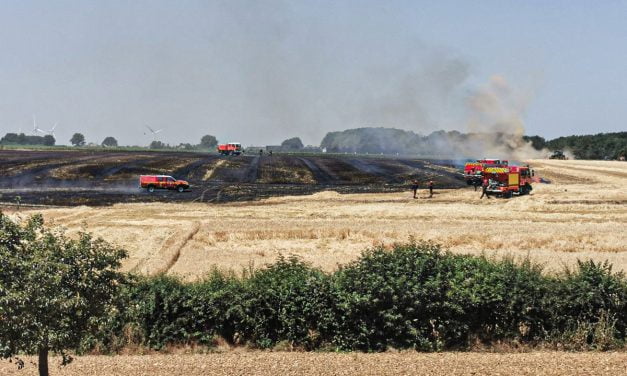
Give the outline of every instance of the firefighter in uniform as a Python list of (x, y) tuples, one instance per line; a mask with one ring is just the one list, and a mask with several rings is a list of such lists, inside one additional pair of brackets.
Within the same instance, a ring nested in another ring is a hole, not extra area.
[(484, 178), (482, 184), (482, 194), (480, 198), (481, 199), (485, 196), (488, 200), (489, 198), (489, 196), (487, 191), (489, 183), (487, 178)]
[(417, 197), (417, 193), (419, 186), (419, 182), (415, 179), (414, 179), (411, 186), (413, 193), (413, 198), (416, 199)]

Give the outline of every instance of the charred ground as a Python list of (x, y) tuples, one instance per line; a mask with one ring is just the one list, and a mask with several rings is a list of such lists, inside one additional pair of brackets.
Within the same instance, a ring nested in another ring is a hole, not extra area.
[[(225, 157), (203, 153), (171, 152), (46, 151), (1, 150), (0, 155), (0, 202), (21, 202), (27, 204), (58, 205), (107, 205), (120, 202), (176, 201), (181, 202), (221, 202), (253, 200), (273, 196), (310, 194), (324, 190), (332, 190), (344, 193), (371, 192), (392, 192), (407, 189), (408, 180), (417, 179), (421, 181), (434, 180), (438, 188), (453, 188), (465, 186), (461, 176), (449, 161), (431, 161), (407, 158), (391, 158), (349, 155), (246, 155)], [(160, 191), (150, 194), (138, 188), (138, 177), (142, 174), (165, 174), (190, 181), (192, 191), (181, 194), (171, 191)]]

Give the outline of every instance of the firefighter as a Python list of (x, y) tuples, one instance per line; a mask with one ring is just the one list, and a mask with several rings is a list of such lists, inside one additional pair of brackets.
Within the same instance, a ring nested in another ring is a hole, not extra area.
[(474, 191), (476, 192), (478, 187), (481, 186), (482, 178), (482, 174), (480, 171), (476, 171), (474, 175), (473, 181)]
[(484, 178), (482, 184), (482, 194), (480, 198), (481, 199), (485, 196), (488, 200), (489, 198), (489, 196), (487, 191), (489, 183), (488, 179), (486, 178)]
[(413, 198), (416, 199), (417, 197), (417, 193), (419, 186), (419, 182), (415, 179), (414, 179), (411, 186), (413, 193)]
[(433, 190), (434, 184), (433, 180), (430, 180), (428, 184), (429, 191), (430, 195), (429, 198), (432, 198), (433, 196)]

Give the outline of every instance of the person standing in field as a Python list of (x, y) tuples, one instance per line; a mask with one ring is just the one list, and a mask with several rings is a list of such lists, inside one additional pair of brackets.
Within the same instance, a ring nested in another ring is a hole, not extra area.
[(475, 177), (473, 180), (474, 191), (476, 192), (478, 187), (481, 185), (481, 172), (477, 171), (475, 173)]
[(487, 178), (484, 178), (482, 184), (482, 194), (480, 198), (481, 199), (485, 196), (488, 200), (489, 198), (489, 196), (487, 191), (489, 183)]
[(433, 180), (430, 180), (428, 184), (429, 191), (430, 195), (429, 198), (432, 198), (433, 196), (433, 190), (434, 184)]
[(414, 179), (411, 186), (413, 193), (413, 198), (416, 199), (417, 197), (417, 193), (419, 186), (419, 182), (415, 179)]

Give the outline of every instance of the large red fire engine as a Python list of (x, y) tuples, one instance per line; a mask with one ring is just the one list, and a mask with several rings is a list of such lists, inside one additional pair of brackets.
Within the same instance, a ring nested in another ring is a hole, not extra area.
[(464, 171), (464, 176), (466, 181), (468, 185), (481, 185), (483, 179), (482, 174), (485, 168), (496, 167), (508, 167), (508, 160), (490, 159), (482, 159), (475, 162), (469, 162), (465, 164)]
[(229, 143), (225, 144), (222, 144), (218, 145), (217, 150), (220, 154), (225, 155), (240, 155), (243, 151), (242, 147), (240, 143)]
[(523, 195), (531, 193), (532, 188), (531, 184), (534, 171), (527, 166), (508, 166), (506, 167), (485, 167), (482, 172), (483, 178), (488, 180), (488, 184), (487, 193), (495, 195), (499, 197), (510, 198), (514, 194)]

